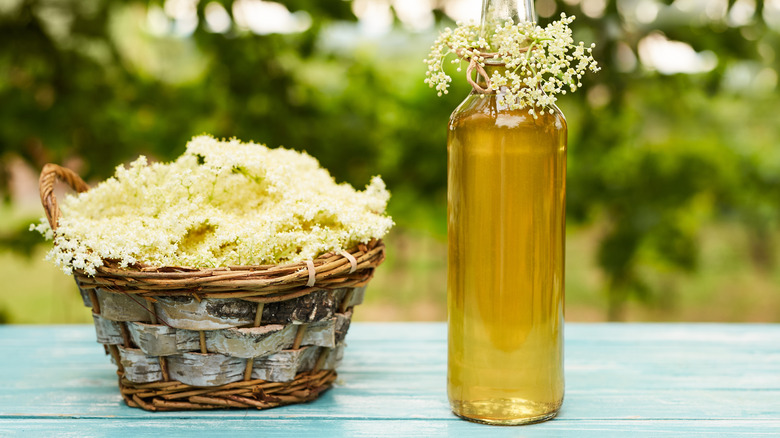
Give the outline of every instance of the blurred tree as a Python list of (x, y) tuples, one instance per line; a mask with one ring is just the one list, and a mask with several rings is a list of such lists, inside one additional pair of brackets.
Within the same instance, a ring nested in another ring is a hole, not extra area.
[(780, 133), (775, 109), (780, 101), (776, 92), (778, 63), (773, 47), (778, 47), (778, 23), (771, 29), (765, 21), (761, 2), (741, 1), (704, 2), (668, 1), (572, 1), (558, 3), (558, 10), (579, 16), (574, 29), (598, 43), (596, 56), (605, 68), (587, 83), (587, 92), (571, 97), (563, 106), (576, 105), (575, 122), (571, 123), (568, 210), (571, 222), (585, 222), (597, 216), (607, 224), (599, 249), (599, 264), (608, 276), (609, 320), (621, 319), (626, 296), (633, 292), (641, 296), (652, 292), (639, 268), (644, 265), (655, 265), (654, 275), (666, 269), (689, 271), (696, 269), (699, 226), (715, 217), (742, 220), (752, 236), (756, 261), (765, 266), (771, 266), (775, 249), (768, 237), (780, 218), (777, 201), (780, 197), (780, 156), (776, 148)]
[[(203, 132), (307, 150), (338, 178), (360, 187), (375, 173), (381, 173), (395, 195), (390, 209), (400, 226), (424, 228), (442, 237), (446, 231), (446, 119), (468, 91), (465, 81), (456, 79), (450, 94), (439, 100), (422, 82), (425, 68), (421, 61), (434, 36), (432, 30), (413, 34), (399, 29), (374, 39), (361, 37), (350, 1), (299, 0), (273, 4), (280, 19), (265, 26), (299, 26), (294, 33), (265, 32), (250, 17), (258, 2), (236, 0), (206, 1), (8, 0), (0, 6), (0, 170), (16, 155), (38, 168), (47, 161), (73, 163), (86, 178), (101, 179), (113, 173), (113, 167), (142, 153), (164, 161), (179, 155), (190, 136)], [(780, 190), (780, 126), (777, 122), (780, 9), (760, 1), (536, 0), (543, 23), (562, 12), (578, 16), (574, 26), (577, 39), (596, 42), (602, 72), (586, 80), (584, 92), (562, 98), (560, 105), (570, 119), (568, 207), (570, 225), (599, 223), (603, 230), (597, 262), (608, 278), (609, 319), (621, 319), (624, 301), (631, 295), (648, 299), (659, 293), (651, 278), (667, 271), (695, 271), (700, 225), (716, 218), (743, 222), (751, 234), (753, 258), (762, 266), (772, 266), (776, 251), (767, 237), (778, 227)], [(16, 233), (0, 237), (0, 246), (30, 247), (29, 240)], [(451, 25), (445, 0), (435, 2), (437, 23)], [(0, 191), (7, 183), (7, 173), (0, 172)], [(402, 2), (374, 1), (397, 8)]]

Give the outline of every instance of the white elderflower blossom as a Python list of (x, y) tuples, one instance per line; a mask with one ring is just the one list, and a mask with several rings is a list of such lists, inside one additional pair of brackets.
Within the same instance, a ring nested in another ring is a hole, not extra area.
[[(582, 86), (580, 80), (586, 71), (596, 72), (600, 70), (592, 55), (594, 44), (586, 47), (582, 41), (575, 45), (569, 25), (576, 19), (561, 13), (561, 19), (551, 23), (543, 28), (531, 22), (515, 24), (511, 21), (496, 26), (493, 35), (487, 40), (479, 37), (479, 26), (474, 24), (461, 24), (455, 29), (446, 28), (435, 42), (425, 62), (428, 66), (425, 83), (436, 90), (439, 96), (447, 93), (451, 77), (443, 71), (444, 59), (451, 54), (457, 55), (452, 63), (477, 62), (480, 66), (495, 65), (504, 67), (493, 72), (490, 78), (490, 90), (497, 93), (498, 104), (513, 109), (528, 108), (528, 113), (535, 117), (556, 103), (556, 94), (566, 94), (567, 90), (573, 92)], [(492, 56), (491, 60), (486, 62), (486, 56)]]
[(340, 184), (308, 154), (282, 148), (270, 149), (262, 145), (235, 140), (219, 141), (209, 136), (198, 136), (190, 141), (184, 154), (172, 163), (150, 163), (142, 156), (127, 167), (118, 166), (114, 176), (88, 191), (65, 199), (61, 204), (62, 216), (54, 233), (45, 219), (29, 227), (55, 242), (47, 257), (69, 274), (76, 268), (92, 276), (105, 260), (114, 260), (123, 268), (137, 263), (158, 266), (208, 267), (281, 263), (312, 259), (326, 252), (344, 249), (384, 236), (393, 225), (393, 220), (384, 213), (390, 196), (381, 177), (374, 177), (363, 192), (357, 191), (348, 184)]

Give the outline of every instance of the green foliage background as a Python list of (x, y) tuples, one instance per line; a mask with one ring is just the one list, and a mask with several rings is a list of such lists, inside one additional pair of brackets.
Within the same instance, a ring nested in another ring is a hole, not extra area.
[[(290, 11), (307, 11), (312, 24), (304, 33), (259, 35), (235, 25), (225, 34), (211, 32), (203, 25), (206, 2), (196, 2), (200, 25), (189, 35), (155, 34), (148, 30), (148, 11), (165, 5), (156, 1), (8, 0), (0, 9), (0, 189), (12, 204), (8, 188), (10, 163), (18, 156), (37, 170), (46, 162), (68, 163), (93, 182), (112, 174), (114, 166), (143, 154), (165, 161), (179, 155), (189, 137), (203, 132), (307, 150), (339, 179), (362, 187), (373, 174), (381, 174), (394, 194), (390, 207), (400, 234), (419, 233), (443, 241), (446, 231), (446, 119), (469, 89), (457, 73), (450, 94), (440, 99), (423, 82), (425, 66), (421, 61), (436, 33), (435, 29), (412, 32), (397, 18), (391, 33), (374, 39), (361, 34), (349, 0), (296, 0), (283, 2)], [(585, 80), (585, 91), (559, 101), (570, 122), (567, 219), (572, 233), (595, 228), (595, 266), (600, 272), (608, 319), (622, 319), (627, 299), (651, 300), (663, 295), (664, 284), (657, 279), (672, 273), (695, 273), (699, 269), (704, 229), (714, 223), (744, 231), (748, 250), (739, 256), (769, 275), (777, 270), (777, 231), (780, 218), (780, 98), (777, 87), (780, 58), (780, 11), (764, 11), (764, 2), (722, 0), (723, 14), (711, 14), (711, 7), (684, 8), (686, 1), (651, 1), (658, 12), (654, 19), (639, 16), (638, 0), (605, 0), (603, 11), (583, 13), (594, 2), (544, 0), (537, 9), (577, 15), (575, 38), (598, 43), (594, 54), (603, 71)], [(688, 43), (697, 52), (711, 52), (718, 60), (713, 70), (692, 74), (662, 74), (637, 59), (643, 40), (658, 35)], [(15, 251), (32, 253), (36, 240), (24, 231), (24, 221), (6, 221), (0, 244)], [(437, 27), (452, 25), (441, 0), (433, 3)], [(736, 20), (740, 2), (755, 5), (746, 19)], [(233, 1), (219, 1), (231, 12)], [(780, 321), (780, 308), (772, 316)]]

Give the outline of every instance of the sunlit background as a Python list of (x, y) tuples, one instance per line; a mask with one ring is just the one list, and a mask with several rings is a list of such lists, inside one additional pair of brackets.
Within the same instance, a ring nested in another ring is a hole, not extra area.
[[(465, 79), (455, 71), (452, 92), (441, 99), (423, 83), (426, 53), (440, 28), (479, 18), (481, 0), (304, 0), (277, 2), (256, 0), (212, 1), (0, 0), (0, 279), (0, 321), (10, 323), (91, 322), (71, 279), (43, 260), (48, 246), (26, 228), (42, 214), (37, 191), (37, 174), (46, 161), (68, 165), (94, 184), (112, 174), (115, 166), (142, 154), (165, 161), (180, 155), (188, 138), (203, 132), (307, 150), (339, 179), (362, 188), (373, 174), (382, 174), (393, 194), (390, 210), (398, 225), (388, 238), (388, 260), (379, 270), (356, 317), (361, 320), (444, 320), (446, 316), (446, 125), (449, 114), (469, 91)], [(584, 90), (559, 102), (570, 123), (567, 215), (566, 316), (569, 321), (632, 320), (667, 321), (780, 321), (780, 97), (778, 85), (780, 38), (780, 0), (536, 0), (541, 25), (564, 13), (576, 15), (574, 38), (598, 44), (594, 54), (604, 70), (584, 81)]]

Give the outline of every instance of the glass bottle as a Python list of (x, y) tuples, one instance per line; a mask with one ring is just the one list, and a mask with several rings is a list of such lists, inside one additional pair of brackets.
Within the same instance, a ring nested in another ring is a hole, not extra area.
[[(538, 119), (528, 114), (528, 108), (511, 110), (499, 103), (496, 93), (483, 95), (473, 90), (450, 117), (448, 138), (448, 394), (451, 407), (455, 414), (468, 420), (490, 424), (511, 425), (542, 421), (554, 417), (562, 404), (564, 391), (563, 358), (565, 207), (566, 152), (567, 130), (565, 118), (557, 107), (537, 109)], [(482, 33), (491, 23), (534, 19), (533, 0), (483, 1)], [(489, 63), (486, 67), (488, 75), (503, 66)], [(485, 88), (486, 82), (480, 76), (478, 84)]]

